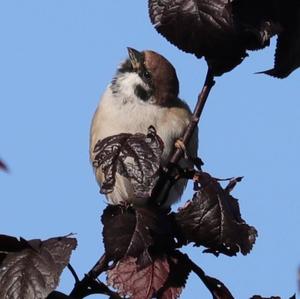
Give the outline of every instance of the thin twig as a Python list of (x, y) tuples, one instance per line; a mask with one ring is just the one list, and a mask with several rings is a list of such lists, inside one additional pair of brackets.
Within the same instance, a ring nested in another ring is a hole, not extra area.
[(70, 293), (70, 297), (75, 299), (81, 299), (94, 294), (101, 294), (109, 296), (110, 299), (123, 299), (117, 293), (111, 290), (110, 290), (108, 286), (102, 282), (87, 275), (86, 274), (82, 281), (80, 281), (76, 284), (74, 290)]
[[(116, 293), (112, 291), (103, 283), (97, 280), (98, 276), (108, 269), (108, 259), (104, 253), (102, 256), (89, 272), (85, 276), (81, 281), (75, 278), (76, 282), (74, 287), (70, 294), (70, 297), (80, 299), (92, 294), (104, 294), (109, 296), (114, 299), (120, 299), (121, 297)], [(74, 274), (71, 270), (74, 276), (75, 271), (73, 268)]]
[(187, 254), (184, 254), (185, 258), (192, 271), (199, 277), (211, 293), (213, 297), (213, 299), (234, 299), (234, 298), (228, 289), (223, 283), (216, 279), (208, 276), (205, 273), (200, 267), (191, 260)]
[(75, 270), (69, 262), (68, 267), (68, 268), (73, 276), (75, 280), (75, 283), (78, 283), (80, 280)]
[[(182, 141), (186, 147), (188, 145), (189, 141), (192, 136), (195, 129), (198, 124), (208, 97), (211, 89), (214, 85), (215, 83), (213, 74), (210, 69), (208, 69), (204, 85), (199, 95), (198, 96), (198, 100), (193, 113), (192, 118), (182, 138)], [(179, 161), (183, 154), (183, 153), (182, 149), (178, 148), (177, 148), (170, 160), (170, 164), (175, 164)]]
[[(149, 201), (149, 204), (154, 204), (163, 205), (165, 202), (170, 189), (171, 189), (173, 180), (174, 172), (177, 168), (177, 164), (183, 155), (184, 153), (181, 148), (177, 148), (171, 158), (166, 172), (162, 173), (152, 193), (152, 195)], [(210, 69), (208, 69), (204, 85), (199, 95), (198, 96), (198, 100), (191, 118), (191, 121), (186, 129), (181, 141), (183, 142), (184, 146), (187, 146), (198, 124), (204, 108), (206, 102), (210, 92), (215, 83), (213, 74)]]
[(107, 270), (108, 266), (108, 262), (107, 258), (105, 254), (103, 254), (101, 258), (98, 261), (88, 273), (87, 275), (91, 277), (92, 278), (96, 278), (102, 273)]

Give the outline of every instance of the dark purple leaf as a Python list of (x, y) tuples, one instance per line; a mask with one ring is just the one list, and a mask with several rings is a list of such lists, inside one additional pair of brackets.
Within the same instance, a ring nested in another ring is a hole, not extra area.
[(26, 240), (24, 243), (23, 239), (19, 240), (17, 238), (10, 236), (4, 235), (0, 235), (0, 265), (1, 267), (1, 263), (4, 259), (9, 253), (21, 251), (22, 249), (29, 248), (30, 246)]
[(238, 39), (238, 31), (234, 23), (233, 16), (231, 12), (231, 5), (228, 0), (169, 0), (165, 1), (155, 0), (149, 0), (149, 11), (151, 20), (157, 30), (161, 34), (180, 49), (187, 52), (195, 54), (198, 58), (205, 57), (212, 70), (215, 75), (220, 75), (225, 72), (229, 71), (237, 65), (240, 64), (246, 55), (246, 49), (242, 47)]
[(300, 2), (296, 0), (236, 0), (232, 1), (224, 0), (149, 0), (149, 11), (151, 20), (157, 31), (181, 50), (194, 54), (199, 58), (204, 56), (213, 74), (220, 75), (231, 70), (242, 62), (247, 55), (246, 51), (262, 49), (270, 45), (270, 40), (274, 35), (278, 35), (278, 41), (275, 59), (275, 64), (273, 69), (264, 73), (281, 78), (285, 77), (300, 66), (300, 60), (299, 56), (300, 46)]
[(106, 194), (112, 192), (114, 187), (116, 174), (117, 173), (129, 179), (133, 187), (136, 198), (149, 198), (157, 180), (159, 175), (161, 157), (163, 150), (163, 143), (159, 136), (156, 133), (154, 128), (150, 127), (147, 135), (139, 133), (135, 134), (126, 134), (124, 133), (108, 137), (98, 142), (95, 147), (94, 152), (96, 154), (93, 163), (94, 167), (99, 168), (100, 166), (105, 178), (101, 188), (101, 192)]
[(168, 277), (170, 270), (168, 261), (166, 257), (156, 258), (151, 264), (144, 268), (140, 268), (135, 258), (131, 257), (127, 257), (117, 263), (117, 264), (113, 269), (108, 271), (108, 283), (113, 287), (118, 290), (118, 293), (122, 296), (130, 296), (131, 299), (149, 299), (161, 289), (164, 285)]
[(199, 179), (201, 186), (199, 191), (195, 193), (193, 199), (175, 214), (175, 218), (183, 239), (184, 243), (194, 242), (196, 246), (204, 246), (208, 248), (204, 252), (209, 252), (217, 255), (221, 253), (231, 256), (240, 252), (245, 255), (250, 252), (257, 236), (257, 232), (255, 228), (248, 225), (241, 217), (238, 203), (236, 199), (231, 196), (227, 190), (222, 188), (216, 179), (212, 178), (208, 173), (201, 173)]
[(10, 252), (16, 252), (28, 247), (28, 245), (14, 237), (6, 235), (0, 235), (0, 251), (3, 252), (9, 253)]
[[(234, 25), (229, 5), (227, 0), (169, 0), (165, 1), (155, 0), (149, 0), (149, 11), (151, 20), (157, 30), (171, 42), (185, 51), (193, 53), (200, 57), (206, 54), (207, 51), (215, 46), (220, 40), (224, 41), (235, 33)], [(175, 28), (179, 30), (177, 32), (170, 30)]]
[(152, 261), (149, 250), (163, 253), (170, 247), (174, 246), (173, 240), (170, 236), (170, 228), (167, 216), (163, 211), (153, 208), (128, 208), (121, 206), (108, 206), (105, 210), (102, 217), (102, 222), (104, 226), (103, 231), (103, 236), (106, 255), (110, 259), (117, 261), (124, 257), (130, 256), (138, 258), (138, 263), (142, 266), (149, 265)]
[(175, 299), (179, 297), (185, 285), (191, 269), (190, 265), (186, 261), (184, 256), (181, 252), (177, 251), (170, 253), (168, 259), (170, 270), (170, 272), (166, 282), (163, 287), (159, 290), (157, 298), (160, 299)]
[[(300, 50), (300, 2), (297, 0), (236, 0), (233, 6), (237, 21), (242, 26), (244, 31), (258, 37), (262, 40), (262, 47), (270, 45), (270, 39), (274, 34), (278, 35), (275, 58), (274, 68), (264, 72), (261, 72), (275, 77), (282, 78), (286, 77), (297, 68), (300, 67), (300, 58), (299, 54)], [(244, 35), (249, 38), (248, 39), (251, 43), (251, 36)], [(254, 50), (260, 47), (254, 46)], [(248, 43), (247, 48), (251, 49)]]
[(22, 240), (18, 243), (15, 238), (2, 236), (0, 239), (2, 245), (1, 248), (8, 249), (4, 258), (0, 266), (0, 298), (8, 298), (15, 299), (19, 298), (26, 299), (42, 299), (47, 297), (49, 293), (53, 291), (58, 285), (60, 274), (69, 261), (72, 250), (74, 250), (77, 244), (76, 239), (67, 237), (61, 237), (49, 239), (45, 241), (35, 240), (28, 241)]
[(297, 19), (294, 20), (298, 22), (294, 26), (287, 28), (283, 33), (278, 36), (277, 45), (276, 49), (275, 56), (274, 68), (263, 72), (263, 73), (279, 78), (285, 78), (296, 69), (300, 67), (300, 54), (299, 56), (300, 50), (300, 11), (299, 9)]

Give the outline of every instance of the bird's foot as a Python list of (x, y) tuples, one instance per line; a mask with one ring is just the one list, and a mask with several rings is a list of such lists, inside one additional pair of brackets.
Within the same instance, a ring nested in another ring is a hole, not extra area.
[(186, 146), (180, 137), (179, 140), (178, 138), (175, 142), (175, 145), (176, 149), (180, 149), (184, 154), (184, 158), (187, 159), (188, 159), (188, 156)]

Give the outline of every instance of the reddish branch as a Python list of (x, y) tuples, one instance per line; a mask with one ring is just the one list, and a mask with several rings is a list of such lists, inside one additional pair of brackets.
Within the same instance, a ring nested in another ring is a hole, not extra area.
[(189, 258), (187, 254), (184, 255), (186, 262), (194, 273), (199, 277), (210, 292), (211, 292), (213, 299), (234, 299), (234, 298), (230, 292), (223, 283), (216, 279), (211, 277), (207, 276), (203, 270)]
[[(198, 100), (193, 113), (192, 118), (182, 138), (182, 142), (183, 142), (185, 146), (187, 146), (191, 137), (192, 137), (194, 131), (198, 124), (204, 108), (207, 99), (209, 95), (211, 89), (214, 85), (215, 84), (214, 77), (210, 69), (208, 69), (204, 85), (199, 95), (198, 96)], [(183, 153), (182, 149), (178, 148), (177, 148), (170, 160), (170, 164), (175, 164), (179, 161), (183, 154)]]
[[(152, 193), (149, 203), (152, 204), (163, 205), (166, 199), (170, 189), (174, 183), (174, 179), (178, 174), (178, 163), (182, 156), (183, 156), (184, 152), (181, 148), (177, 148), (171, 158), (168, 166), (166, 172), (162, 173)], [(214, 77), (211, 70), (208, 69), (205, 81), (201, 91), (198, 96), (198, 100), (196, 105), (190, 122), (181, 140), (186, 148), (198, 124), (211, 89), (215, 85)], [(157, 202), (157, 198), (161, 198), (160, 202)], [(162, 195), (162, 190), (165, 192)]]

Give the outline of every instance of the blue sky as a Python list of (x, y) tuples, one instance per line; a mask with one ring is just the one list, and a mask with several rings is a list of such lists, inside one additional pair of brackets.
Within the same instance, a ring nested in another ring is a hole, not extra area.
[[(182, 52), (170, 44), (153, 29), (148, 17), (146, 0), (117, 1), (41, 0), (1, 0), (0, 5), (0, 102), (1, 106), (0, 129), (0, 157), (4, 159), (10, 168), (10, 174), (0, 173), (0, 195), (2, 202), (0, 222), (1, 233), (28, 238), (44, 238), (76, 232), (79, 244), (72, 258), (72, 264), (80, 276), (88, 271), (103, 251), (100, 221), (100, 215), (105, 205), (103, 197), (99, 193), (88, 158), (89, 129), (91, 118), (100, 96), (113, 76), (117, 66), (126, 56), (126, 47), (155, 50), (167, 57), (176, 67), (181, 86), (180, 96), (193, 106), (204, 79), (206, 68), (205, 62)], [(199, 154), (205, 163), (205, 170), (217, 177), (244, 176), (244, 181), (238, 185), (233, 194), (238, 198), (244, 219), (258, 229), (259, 235), (251, 255), (230, 258), (225, 256), (217, 257), (201, 253), (201, 249), (189, 247), (184, 248), (207, 273), (222, 280), (237, 298), (248, 298), (256, 293), (267, 296), (279, 295), (286, 299), (296, 291), (297, 268), (300, 261), (299, 220), (300, 203), (299, 198), (300, 138), (299, 69), (284, 81), (253, 73), (273, 67), (274, 43), (269, 49), (253, 53), (235, 70), (217, 79), (201, 120)], [(181, 298), (210, 298), (206, 289), (195, 276), (191, 275)], [(59, 288), (67, 293), (72, 287), (73, 280), (70, 274), (65, 271)], [(189, 199), (192, 195), (190, 187), (183, 199)]]

